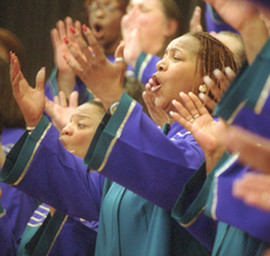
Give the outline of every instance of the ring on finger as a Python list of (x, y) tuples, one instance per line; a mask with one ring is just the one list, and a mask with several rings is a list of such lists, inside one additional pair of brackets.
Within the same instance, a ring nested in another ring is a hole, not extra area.
[(189, 121), (191, 123), (193, 123), (195, 119), (197, 119), (200, 115), (201, 114), (197, 114), (193, 116)]
[(122, 57), (116, 57), (115, 59), (115, 63), (124, 62), (124, 58)]

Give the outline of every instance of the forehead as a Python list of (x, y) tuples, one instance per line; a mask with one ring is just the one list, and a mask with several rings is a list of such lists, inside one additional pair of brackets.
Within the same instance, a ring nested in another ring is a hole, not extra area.
[(160, 0), (130, 0), (130, 4), (136, 5), (140, 4), (155, 5), (160, 2), (158, 1)]
[(83, 104), (78, 107), (77, 107), (72, 116), (74, 117), (75, 116), (82, 116), (88, 118), (86, 117), (92, 118), (93, 116), (93, 114), (97, 114), (98, 112), (99, 107), (93, 104), (87, 103), (85, 103)]
[(168, 45), (167, 50), (173, 49), (177, 48), (194, 54), (198, 54), (200, 46), (200, 42), (194, 37), (190, 35), (184, 35), (175, 39)]

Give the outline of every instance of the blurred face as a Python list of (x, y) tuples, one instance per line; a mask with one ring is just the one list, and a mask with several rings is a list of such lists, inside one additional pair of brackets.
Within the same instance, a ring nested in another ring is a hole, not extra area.
[(202, 78), (198, 72), (196, 72), (197, 55), (200, 47), (199, 41), (195, 38), (189, 35), (184, 35), (172, 41), (168, 46), (166, 50), (163, 58), (157, 65), (157, 72), (153, 75), (154, 85), (152, 88), (152, 92), (154, 93), (155, 97), (155, 102), (156, 106), (161, 108), (167, 113), (172, 110), (174, 110), (173, 106), (171, 102), (174, 99), (181, 101), (179, 94), (181, 91), (186, 93), (192, 91), (198, 94), (198, 87), (202, 82)]
[(121, 19), (124, 14), (124, 12), (121, 8), (120, 4), (115, 0), (92, 0), (88, 6), (89, 24), (91, 28), (93, 33), (100, 45), (104, 48), (105, 54), (114, 54), (114, 52), (120, 42), (122, 38), (121, 33)]
[(132, 16), (132, 20), (136, 21), (138, 28), (140, 40), (140, 45), (142, 50), (147, 53), (153, 54), (157, 54), (163, 47), (163, 45), (168, 35), (167, 19), (164, 13), (161, 1), (159, 0), (131, 0), (129, 5), (127, 9), (127, 16)]
[(102, 118), (102, 114), (100, 112), (99, 107), (89, 103), (85, 103), (78, 107), (75, 111), (73, 115), (71, 116), (70, 121), (63, 129), (60, 134), (59, 139), (67, 150), (82, 158), (84, 158), (86, 154), (95, 132)]

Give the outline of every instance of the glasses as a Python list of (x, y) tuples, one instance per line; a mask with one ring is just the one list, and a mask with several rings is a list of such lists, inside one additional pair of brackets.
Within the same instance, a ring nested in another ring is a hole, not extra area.
[(91, 13), (95, 12), (99, 10), (103, 11), (105, 13), (110, 13), (121, 8), (119, 5), (113, 4), (104, 4), (98, 3), (100, 4), (94, 3), (88, 6), (88, 12)]

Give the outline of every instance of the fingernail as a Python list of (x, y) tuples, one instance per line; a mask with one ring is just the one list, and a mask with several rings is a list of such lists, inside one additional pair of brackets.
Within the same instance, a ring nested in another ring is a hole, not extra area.
[(216, 76), (220, 76), (221, 72), (219, 69), (215, 69), (213, 72), (214, 75)]
[(72, 25), (70, 28), (70, 32), (73, 34), (77, 33), (76, 32), (74, 27)]
[(203, 79), (204, 83), (208, 85), (211, 83), (212, 79), (208, 76), (204, 76)]
[(226, 67), (225, 70), (226, 75), (227, 74), (232, 72), (232, 69), (230, 67)]
[(63, 39), (65, 43), (65, 44), (69, 44), (69, 40), (66, 38), (68, 37), (64, 37)]
[(82, 26), (83, 31), (86, 32), (87, 31), (87, 27), (84, 23)]

